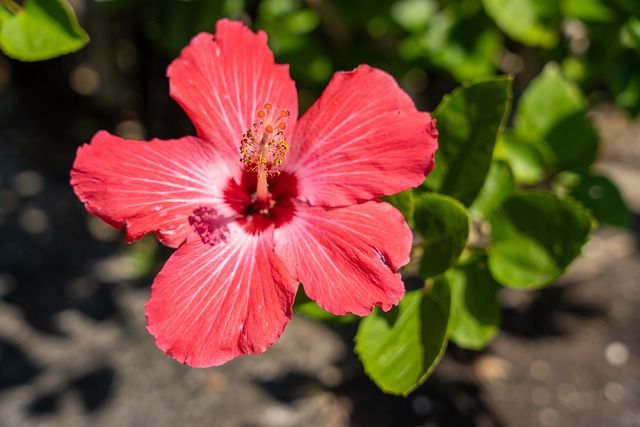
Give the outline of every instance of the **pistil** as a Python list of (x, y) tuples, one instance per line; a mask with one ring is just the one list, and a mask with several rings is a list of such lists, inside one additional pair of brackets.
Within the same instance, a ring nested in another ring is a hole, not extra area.
[(270, 197), (267, 180), (269, 174), (280, 174), (277, 168), (281, 166), (288, 148), (284, 132), (289, 114), (288, 110), (275, 108), (271, 103), (265, 103), (262, 109), (258, 110), (256, 114), (257, 120), (242, 136), (240, 148), (242, 156), (240, 160), (246, 165), (245, 170), (257, 172), (256, 200), (262, 204), (268, 205)]

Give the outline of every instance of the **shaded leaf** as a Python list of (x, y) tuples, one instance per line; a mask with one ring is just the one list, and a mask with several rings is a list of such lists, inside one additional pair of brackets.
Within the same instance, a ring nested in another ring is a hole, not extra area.
[(637, 72), (640, 67), (640, 55), (635, 51), (627, 49), (621, 52), (615, 59), (614, 68), (608, 77), (611, 79), (612, 87), (615, 94), (615, 100), (617, 105), (623, 107), (633, 115), (637, 115), (640, 111), (640, 73)]
[(496, 158), (503, 160), (508, 162), (513, 172), (516, 182), (528, 185), (534, 185), (540, 183), (547, 172), (555, 162), (555, 155), (547, 142), (543, 140), (531, 141), (520, 136), (513, 135), (513, 132), (507, 131), (502, 134), (498, 141), (496, 148)]
[(584, 116), (587, 105), (586, 99), (577, 85), (562, 74), (558, 65), (550, 62), (544, 69), (541, 74), (532, 81), (522, 97), (516, 114), (514, 131), (517, 136), (530, 141), (542, 140), (547, 141), (554, 153), (557, 166), (562, 169), (581, 171), (585, 170), (595, 160), (598, 143), (598, 137), (590, 122)]
[(621, 196), (618, 189), (607, 177), (589, 175), (581, 177), (581, 180), (577, 187), (572, 190), (571, 196), (582, 202), (593, 214), (597, 221), (621, 227), (629, 227), (631, 224), (631, 213)]
[(468, 206), (475, 198), (482, 187), (491, 164), (495, 143), (509, 110), (512, 93), (512, 79), (507, 76), (498, 76), (465, 83), (450, 95), (446, 96), (434, 112), (441, 142), (439, 149), (440, 155), (438, 167), (445, 176), (439, 191), (452, 196)]
[(498, 331), (500, 319), (500, 309), (496, 299), (499, 285), (489, 273), (486, 264), (486, 260), (482, 259), (471, 263), (451, 269), (446, 274), (452, 289), (452, 307), (450, 333), (450, 340), (460, 347), (473, 350), (480, 350), (486, 347)]
[(496, 280), (506, 286), (532, 288), (540, 287), (550, 283), (562, 274), (571, 262), (579, 255), (581, 248), (587, 239), (592, 227), (592, 218), (588, 210), (573, 200), (538, 191), (519, 192), (506, 199), (500, 210), (494, 214), (491, 220), (493, 242), (488, 251), (490, 271)]
[(610, 8), (606, 1), (600, 0), (565, 0), (561, 3), (562, 15), (569, 18), (575, 18), (583, 21), (592, 22), (613, 22), (616, 18), (616, 14), (614, 10)]
[[(419, 192), (424, 189), (432, 191), (439, 191), (442, 187), (445, 180), (448, 168), (447, 168), (443, 153), (440, 145), (440, 149), (437, 150), (434, 157), (435, 167), (427, 177), (422, 186), (415, 189)], [(442, 141), (440, 137), (440, 141)]]
[(430, 20), (437, 10), (439, 5), (433, 0), (399, 0), (391, 4), (390, 14), (394, 21), (407, 30), (412, 31), (423, 29), (427, 27)]
[(415, 228), (424, 237), (424, 251), (420, 265), (419, 276), (424, 279), (441, 274), (457, 262), (466, 244), (469, 233), (469, 216), (465, 207), (458, 201), (450, 197), (435, 193), (424, 193), (417, 197), (414, 218)]
[(476, 216), (486, 219), (490, 217), (492, 213), (503, 201), (507, 197), (516, 189), (516, 185), (513, 173), (509, 164), (503, 161), (497, 161), (492, 164), (486, 180), (478, 196), (470, 208), (471, 213)]
[(481, 0), (488, 14), (503, 31), (513, 39), (530, 46), (538, 46), (546, 48), (554, 48), (559, 40), (559, 23), (560, 19), (557, 0)]
[(424, 381), (433, 370), (444, 353), (447, 342), (447, 332), (450, 314), (451, 298), (449, 285), (446, 280), (442, 279), (437, 281), (428, 294), (421, 290), (408, 292), (398, 305), (385, 314), (377, 307), (371, 315), (362, 320), (355, 338), (355, 350), (364, 366), (367, 375), (385, 392), (398, 395), (407, 395)]
[(599, 141), (599, 137), (590, 121), (585, 117), (584, 112), (579, 112), (564, 119), (556, 124), (556, 126), (548, 133), (546, 138), (555, 154), (556, 161), (558, 168), (575, 171), (585, 172), (588, 168), (596, 159)]
[(516, 112), (515, 131), (525, 137), (542, 139), (561, 121), (577, 113), (585, 112), (586, 104), (586, 99), (578, 87), (563, 76), (559, 66), (555, 63), (548, 63), (543, 70), (530, 84), (522, 95)]
[(415, 208), (415, 198), (413, 190), (410, 189), (403, 192), (394, 195), (381, 197), (381, 199), (391, 204), (399, 210), (403, 215), (406, 221), (412, 228), (414, 223), (413, 221)]
[(489, 19), (482, 14), (476, 14), (472, 16), (460, 18), (446, 11), (441, 11), (433, 16), (429, 23), (427, 31), (417, 40), (417, 44), (423, 49), (425, 55), (430, 61), (452, 74), (458, 81), (462, 81), (492, 74), (496, 71), (493, 59), (498, 53), (502, 43), (501, 36), (493, 27)]

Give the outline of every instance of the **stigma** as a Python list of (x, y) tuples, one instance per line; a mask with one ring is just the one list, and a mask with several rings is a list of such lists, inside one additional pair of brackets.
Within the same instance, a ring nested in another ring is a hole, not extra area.
[(290, 114), (288, 110), (275, 108), (272, 104), (267, 102), (256, 113), (256, 121), (242, 136), (240, 147), (241, 157), (240, 161), (245, 164), (246, 170), (258, 172), (259, 177), (263, 174), (276, 173), (280, 172), (276, 169), (281, 166), (284, 159), (289, 148), (284, 134)]

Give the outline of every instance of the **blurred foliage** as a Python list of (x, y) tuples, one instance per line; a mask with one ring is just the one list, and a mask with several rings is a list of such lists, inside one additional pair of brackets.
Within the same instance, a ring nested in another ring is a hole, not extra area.
[(21, 5), (12, 0), (1, 0), (0, 5), (0, 49), (13, 58), (25, 61), (35, 61), (48, 59), (75, 51), (84, 46), (89, 40), (87, 33), (79, 26), (72, 9), (66, 0), (27, 0)]
[[(298, 84), (302, 112), (313, 102), (336, 70), (352, 69), (363, 62), (381, 68), (395, 76), (421, 109), (433, 109), (440, 135), (435, 170), (420, 188), (384, 199), (396, 206), (421, 238), (417, 271), (425, 287), (409, 291), (399, 306), (386, 313), (377, 310), (360, 322), (355, 348), (368, 375), (385, 391), (404, 396), (423, 382), (433, 370), (450, 340), (461, 347), (478, 351), (488, 345), (499, 328), (500, 312), (496, 296), (501, 286), (523, 289), (541, 288), (555, 281), (578, 255), (596, 221), (627, 228), (632, 218), (614, 183), (593, 171), (600, 140), (586, 114), (595, 102), (608, 101), (636, 116), (640, 111), (640, 3), (636, 0), (205, 0), (94, 0), (101, 11), (131, 14), (152, 46), (167, 57), (175, 57), (198, 31), (214, 31), (216, 20), (222, 17), (243, 20), (253, 29), (266, 31), (277, 61), (291, 64), (291, 74)], [(11, 0), (0, 0), (0, 47), (10, 55), (26, 60), (42, 59), (76, 50), (88, 40), (64, 0), (25, 0), (22, 6)], [(354, 316), (338, 320), (301, 295), (295, 304), (298, 311), (323, 320), (354, 321)], [(134, 256), (144, 258), (144, 250)]]

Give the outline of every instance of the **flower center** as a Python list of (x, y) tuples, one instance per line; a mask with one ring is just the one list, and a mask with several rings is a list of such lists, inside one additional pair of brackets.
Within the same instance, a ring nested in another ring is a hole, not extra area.
[(267, 178), (269, 174), (279, 174), (280, 170), (274, 169), (281, 166), (289, 147), (283, 135), (287, 125), (287, 121), (290, 115), (289, 111), (285, 109), (275, 108), (272, 104), (267, 102), (256, 113), (256, 122), (243, 134), (240, 146), (241, 162), (245, 164), (245, 171), (257, 172), (256, 200), (262, 203), (268, 203), (269, 197)]

